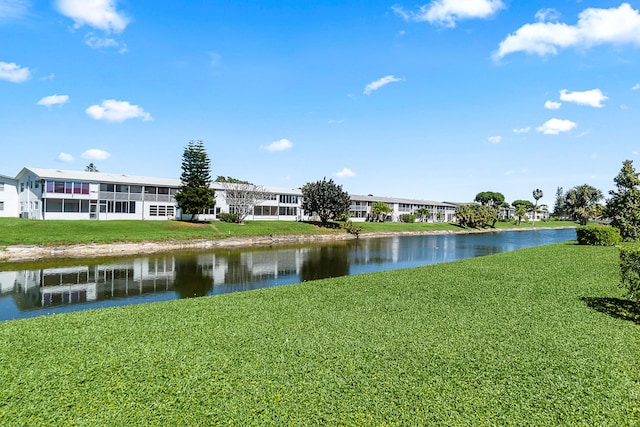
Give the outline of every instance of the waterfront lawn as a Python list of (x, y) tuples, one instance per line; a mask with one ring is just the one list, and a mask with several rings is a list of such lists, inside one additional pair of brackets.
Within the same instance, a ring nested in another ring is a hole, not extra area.
[[(215, 221), (214, 222), (194, 223), (178, 221), (124, 220), (120, 221), (62, 220), (31, 220), (12, 218), (0, 218), (0, 246), (19, 245), (56, 245), (125, 242), (203, 239), (221, 239), (233, 237), (256, 237), (276, 235), (342, 234), (346, 232), (339, 227), (335, 228), (321, 227), (313, 223), (290, 221), (248, 221), (243, 224), (234, 224)], [(387, 222), (383, 223), (356, 223), (362, 227), (362, 232), (395, 232), (418, 231), (462, 230), (458, 226), (447, 223), (406, 223)], [(535, 227), (548, 226), (576, 226), (575, 222), (537, 222)], [(511, 223), (497, 223), (496, 228), (519, 228)], [(529, 228), (532, 226), (523, 224), (520, 228)]]
[(27, 244), (50, 245), (125, 242), (202, 239), (220, 239), (232, 237), (282, 235), (294, 234), (301, 235), (336, 233), (345, 231), (322, 228), (307, 223), (291, 221), (253, 221), (242, 224), (233, 224), (221, 222), (211, 222), (195, 223), (179, 221), (125, 220), (102, 221), (80, 220), (30, 220), (11, 218), (0, 218), (0, 246)]
[(627, 426), (640, 424), (640, 320), (620, 314), (614, 307), (625, 306), (619, 284), (618, 249), (611, 247), (593, 247), (564, 243), (420, 268), (331, 279), (235, 294), (81, 312), (0, 323), (0, 425), (14, 426), (77, 425), (97, 426), (236, 425), (444, 425)]

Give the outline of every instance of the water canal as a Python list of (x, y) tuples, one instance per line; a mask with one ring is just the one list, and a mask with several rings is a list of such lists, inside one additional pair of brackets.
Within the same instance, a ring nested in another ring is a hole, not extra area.
[(451, 234), (420, 236), (399, 236), (384, 238), (373, 238), (291, 247), (254, 247), (192, 252), (170, 253), (113, 259), (69, 260), (29, 270), (0, 271), (0, 321), (97, 308), (237, 292), (296, 283), (324, 278), (396, 269), (409, 268), (475, 257), (576, 239), (575, 228), (505, 231), (475, 234)]

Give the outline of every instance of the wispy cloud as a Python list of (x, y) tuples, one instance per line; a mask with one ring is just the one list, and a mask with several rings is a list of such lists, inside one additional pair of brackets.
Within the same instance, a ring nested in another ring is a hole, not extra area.
[(499, 144), (502, 140), (502, 136), (492, 136), (488, 138), (488, 141), (493, 144)]
[(524, 52), (541, 56), (557, 54), (560, 48), (581, 47), (586, 48), (606, 44), (629, 44), (640, 45), (640, 14), (627, 3), (623, 3), (617, 8), (604, 9), (594, 8), (589, 8), (582, 11), (579, 15), (577, 25), (555, 22), (538, 22), (530, 24), (525, 24), (501, 42), (498, 49), (494, 54), (494, 59), (500, 59), (509, 54), (517, 52)]
[(545, 102), (544, 107), (545, 109), (554, 110), (561, 108), (562, 103), (548, 100), (548, 101)]
[(31, 6), (31, 2), (26, 0), (0, 0), (0, 20), (5, 19), (15, 19), (20, 18), (27, 14)]
[(81, 157), (88, 160), (105, 160), (111, 157), (111, 154), (103, 150), (99, 149), (89, 149), (87, 150), (81, 154)]
[(0, 61), (0, 79), (9, 81), (13, 83), (21, 83), (26, 81), (31, 78), (31, 72), (28, 67), (21, 67), (14, 63), (9, 63)]
[(92, 105), (85, 110), (89, 116), (96, 120), (104, 120), (110, 122), (122, 122), (128, 119), (137, 118), (141, 118), (145, 121), (150, 121), (154, 118), (137, 105), (133, 105), (126, 101), (118, 101), (113, 99), (103, 101), (100, 105)]
[(636, 90), (640, 89), (640, 83), (636, 83), (632, 88), (632, 90)]
[(85, 44), (90, 47), (94, 49), (102, 49), (113, 48), (118, 50), (118, 53), (127, 53), (127, 47), (126, 43), (117, 40), (111, 37), (102, 37), (94, 35), (94, 34), (90, 32), (85, 35)]
[(366, 95), (368, 95), (387, 85), (391, 83), (398, 82), (403, 80), (402, 78), (398, 78), (392, 75), (389, 75), (384, 77), (370, 83), (366, 86), (363, 93)]
[(560, 91), (560, 99), (567, 102), (572, 102), (581, 105), (589, 106), (597, 108), (603, 107), (602, 102), (608, 99), (608, 97), (604, 95), (600, 89), (595, 89), (586, 91), (578, 92), (570, 92), (565, 89)]
[(421, 21), (425, 21), (434, 24), (442, 25), (453, 29), (456, 25), (457, 21), (471, 19), (479, 19), (489, 18), (505, 7), (504, 3), (500, 0), (433, 0), (431, 3), (420, 6), (417, 12), (405, 11), (401, 6), (392, 6), (392, 10), (399, 16), (406, 20)]
[(575, 122), (568, 120), (554, 118), (547, 121), (540, 126), (536, 128), (537, 131), (548, 135), (557, 135), (561, 133), (568, 132), (574, 129), (578, 125)]
[(62, 105), (69, 102), (69, 96), (67, 95), (59, 95), (55, 94), (57, 95), (52, 95), (44, 97), (37, 102), (37, 105), (41, 105), (43, 106), (50, 107), (54, 105)]
[(531, 129), (531, 127), (529, 126), (526, 127), (513, 129), (513, 132), (517, 134), (519, 134), (528, 133)]
[(342, 179), (342, 178), (346, 178), (355, 176), (357, 174), (350, 169), (345, 167), (344, 169), (336, 173), (335, 172), (335, 176)]
[(293, 143), (289, 140), (284, 138), (277, 141), (275, 141), (270, 144), (266, 146), (260, 146), (260, 150), (265, 150), (271, 152), (276, 152), (288, 150), (292, 148), (293, 148)]

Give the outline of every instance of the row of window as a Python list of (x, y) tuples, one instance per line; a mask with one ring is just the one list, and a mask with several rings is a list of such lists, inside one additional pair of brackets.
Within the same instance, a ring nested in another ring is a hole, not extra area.
[(47, 180), (45, 184), (45, 191), (49, 193), (70, 194), (82, 194), (89, 195), (89, 183), (78, 182), (68, 181), (57, 181)]
[(174, 216), (175, 212), (175, 210), (174, 206), (168, 205), (151, 205), (149, 208), (149, 215), (152, 216)]
[(280, 203), (291, 204), (297, 204), (298, 202), (298, 196), (296, 195), (280, 195), (279, 197), (279, 201)]

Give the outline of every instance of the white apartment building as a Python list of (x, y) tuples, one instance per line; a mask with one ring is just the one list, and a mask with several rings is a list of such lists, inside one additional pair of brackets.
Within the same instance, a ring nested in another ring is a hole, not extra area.
[[(15, 217), (46, 220), (57, 219), (94, 220), (153, 220), (186, 219), (178, 207), (175, 196), (181, 184), (180, 179), (147, 177), (123, 174), (24, 167), (15, 178), (0, 174), (0, 217)], [(353, 221), (365, 221), (371, 217), (371, 209), (374, 202), (383, 202), (393, 210), (388, 219), (399, 222), (401, 214), (410, 214), (421, 208), (427, 208), (430, 212), (428, 222), (451, 222), (455, 220), (455, 209), (457, 205), (452, 203), (383, 197), (351, 195), (350, 215)], [(266, 200), (261, 201), (245, 219), (250, 220), (279, 220), (296, 221), (314, 219), (302, 209), (302, 191), (298, 188), (263, 187), (267, 192)], [(219, 213), (233, 213), (236, 209), (226, 196), (228, 185), (215, 182), (211, 185), (215, 192), (215, 207), (199, 215), (199, 220), (216, 220)]]

